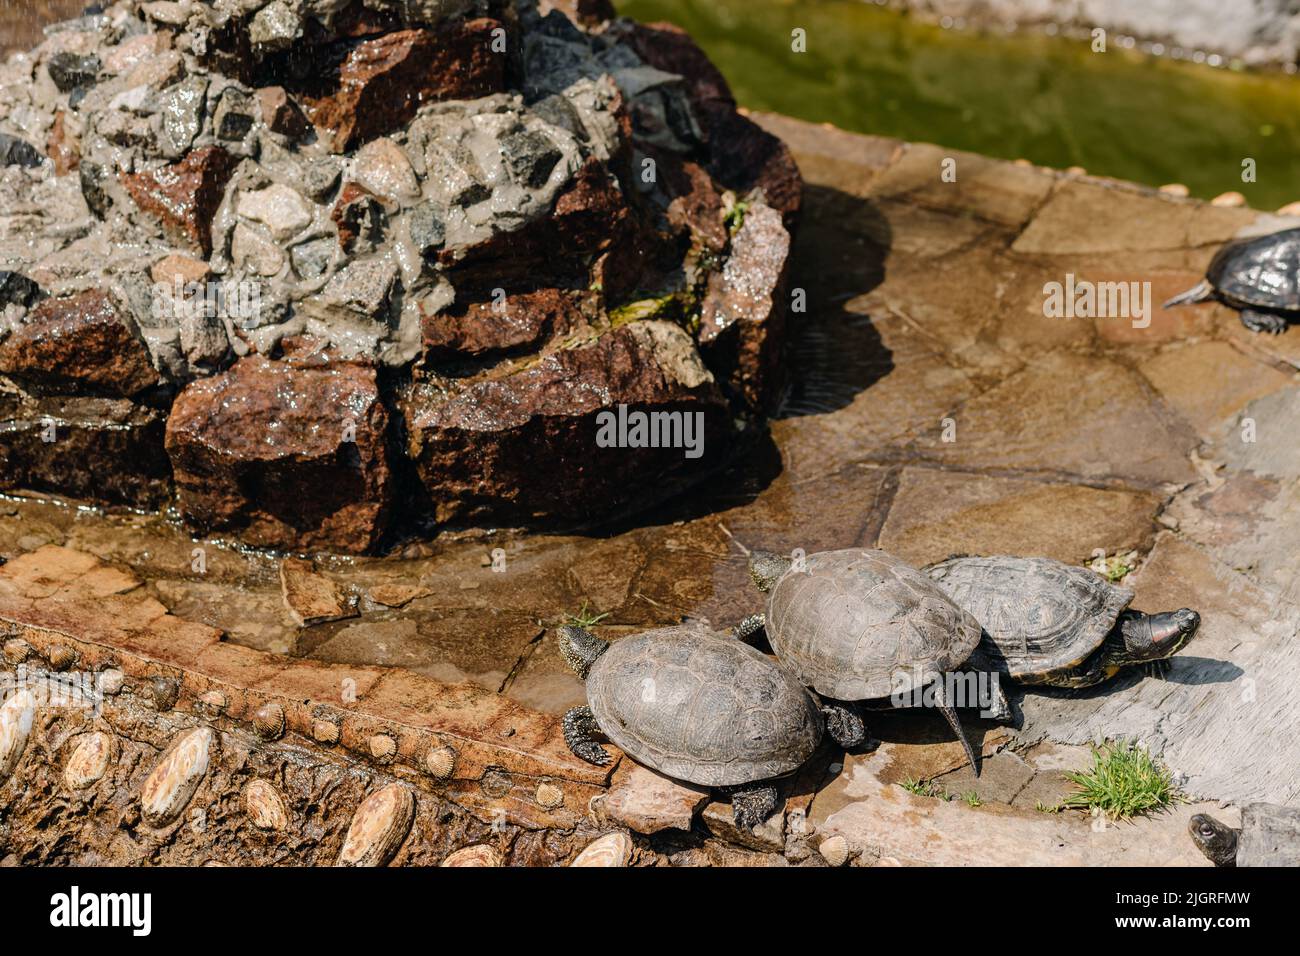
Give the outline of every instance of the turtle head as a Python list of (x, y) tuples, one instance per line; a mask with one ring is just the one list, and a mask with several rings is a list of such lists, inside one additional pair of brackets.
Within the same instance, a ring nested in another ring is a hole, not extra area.
[(776, 583), (789, 569), (792, 561), (782, 556), (768, 551), (755, 551), (751, 553), (749, 564), (749, 571), (751, 578), (761, 592), (769, 592)]
[(1148, 615), (1130, 611), (1122, 621), (1120, 626), (1124, 647), (1115, 663), (1138, 663), (1167, 659), (1184, 647), (1196, 634), (1201, 622), (1200, 615), (1192, 609), (1184, 608), (1178, 610)]
[(1188, 828), (1192, 840), (1204, 855), (1218, 866), (1225, 866), (1235, 863), (1237, 847), (1237, 831), (1205, 814), (1195, 814), (1190, 819)]
[(580, 678), (585, 680), (593, 664), (610, 646), (608, 642), (595, 636), (583, 628), (569, 625), (559, 627), (559, 648), (564, 659)]

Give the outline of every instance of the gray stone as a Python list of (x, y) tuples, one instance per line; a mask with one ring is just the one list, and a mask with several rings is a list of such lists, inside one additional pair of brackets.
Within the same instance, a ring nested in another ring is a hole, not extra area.
[(257, 109), (252, 97), (237, 88), (230, 87), (223, 92), (214, 113), (214, 130), (218, 139), (237, 141), (242, 139), (254, 125)]
[(406, 221), (411, 238), (417, 250), (422, 254), (426, 255), (438, 249), (444, 244), (446, 237), (445, 227), (436, 205), (431, 202), (425, 202), (412, 209), (407, 215)]
[(159, 146), (165, 156), (177, 159), (189, 150), (201, 129), (208, 82), (205, 78), (192, 77), (167, 89), (159, 96), (159, 112), (161, 119), (159, 135)]
[(318, 201), (324, 201), (334, 190), (338, 184), (341, 173), (340, 167), (333, 161), (329, 159), (318, 159), (309, 163), (303, 168), (302, 175), (303, 188), (310, 197)]
[(515, 181), (528, 188), (538, 188), (544, 185), (563, 155), (546, 134), (534, 131), (524, 131), (503, 137), (499, 143), (508, 168)]
[(40, 287), (30, 279), (20, 273), (13, 271), (0, 270), (0, 309), (9, 304), (28, 306), (34, 303), (42, 294)]
[(0, 166), (17, 165), (27, 167), (32, 167), (40, 165), (42, 158), (41, 153), (31, 144), (15, 136), (0, 132)]
[(296, 39), (302, 35), (302, 21), (297, 11), (283, 0), (275, 0), (254, 15), (249, 28), (249, 38), (254, 44), (273, 50), (286, 48)]
[(99, 57), (92, 55), (81, 55), (68, 51), (63, 51), (52, 56), (46, 66), (47, 72), (57, 88), (62, 92), (69, 92), (78, 87), (94, 84), (102, 65)]
[(305, 279), (314, 279), (324, 274), (327, 269), (337, 243), (331, 237), (323, 237), (298, 244), (290, 249), (291, 263), (296, 274)]
[(387, 260), (360, 260), (352, 263), (340, 271), (328, 282), (323, 291), (323, 299), (327, 305), (340, 307), (350, 312), (378, 319), (385, 310), (398, 277), (398, 266)]
[(263, 189), (242, 193), (238, 200), (237, 211), (240, 216), (263, 224), (269, 228), (277, 241), (283, 241), (306, 227), (312, 220), (312, 211), (307, 202), (291, 187), (276, 183)]

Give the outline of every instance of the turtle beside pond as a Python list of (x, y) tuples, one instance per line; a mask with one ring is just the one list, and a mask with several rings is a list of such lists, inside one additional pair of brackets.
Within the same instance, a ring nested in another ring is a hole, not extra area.
[(1300, 810), (1271, 804), (1257, 803), (1243, 807), (1241, 829), (1234, 829), (1205, 814), (1196, 814), (1191, 817), (1188, 829), (1193, 841), (1205, 856), (1220, 867), (1253, 867), (1300, 866)]
[(1243, 326), (1255, 332), (1281, 333), (1287, 328), (1288, 322), (1300, 320), (1300, 228), (1293, 228), (1268, 235), (1231, 242), (1218, 251), (1208, 267), (1205, 280), (1193, 288), (1167, 301), (1164, 308), (1217, 300), (1239, 311)]
[(639, 763), (677, 779), (730, 792), (736, 824), (750, 830), (774, 812), (779, 798), (772, 779), (794, 772), (817, 748), (825, 727), (820, 706), (793, 675), (776, 662), (739, 641), (715, 634), (700, 624), (654, 629), (610, 643), (577, 626), (559, 628), (560, 650), (566, 661), (586, 683), (588, 706), (571, 708), (562, 718), (566, 744), (579, 758), (603, 767), (612, 759), (594, 738), (599, 732)]
[(1114, 676), (1124, 667), (1165, 661), (1191, 641), (1200, 624), (1199, 614), (1189, 608), (1151, 614), (1128, 610), (1135, 592), (1111, 583), (1089, 569), (1046, 558), (956, 556), (925, 569), (944, 591), (977, 619), (985, 632), (979, 649), (981, 661), (1018, 683), (1073, 688), (1090, 687)]
[(947, 720), (964, 748), (973, 770), (978, 774), (977, 760), (949, 698), (945, 675), (965, 663), (980, 641), (980, 627), (975, 618), (948, 598), (926, 575), (881, 550), (851, 549), (808, 554), (797, 567), (780, 555), (759, 551), (750, 556), (750, 575), (757, 587), (768, 595), (766, 613), (747, 617), (735, 630), (741, 639), (763, 628), (777, 657), (829, 703), (828, 720), (844, 726), (861, 725), (856, 706), (926, 691)]

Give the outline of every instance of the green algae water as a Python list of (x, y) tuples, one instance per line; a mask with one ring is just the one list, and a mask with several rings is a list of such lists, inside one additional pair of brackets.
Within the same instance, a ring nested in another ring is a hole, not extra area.
[[(1107, 53), (1092, 53), (1089, 42), (1025, 31), (1012, 34), (982, 34), (945, 29), (856, 0), (621, 0), (618, 12), (644, 21), (667, 20), (687, 28), (725, 74), (741, 104), (863, 132), (927, 142), (1008, 159), (1023, 158), (1051, 167), (1082, 166), (1092, 173), (1157, 185), (1179, 181), (1203, 199), (1231, 190), (1242, 192), (1252, 207), (1268, 210), (1300, 199), (1300, 79), (1280, 73), (1247, 73), (1146, 56), (1111, 46)], [(791, 32), (798, 27), (806, 31), (807, 53), (791, 52)], [(1254, 159), (1256, 182), (1242, 182), (1243, 160)]]

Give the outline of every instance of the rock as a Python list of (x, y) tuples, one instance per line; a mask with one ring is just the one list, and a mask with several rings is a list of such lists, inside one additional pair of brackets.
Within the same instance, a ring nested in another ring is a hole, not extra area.
[(278, 275), (285, 263), (285, 255), (281, 248), (260, 230), (238, 222), (232, 234), (231, 249), (231, 259), (235, 266), (256, 275), (268, 277)]
[(80, 86), (94, 84), (102, 66), (99, 56), (92, 55), (81, 55), (68, 51), (63, 51), (53, 55), (46, 63), (47, 72), (57, 88), (62, 92), (67, 93)]
[(415, 810), (415, 798), (407, 787), (394, 783), (368, 796), (358, 808), (352, 820), (335, 866), (351, 866), (374, 867), (386, 865), (397, 852), (410, 830)]
[[(588, 345), (553, 352), (527, 368), (495, 378), (492, 372), (447, 392), (422, 382), (407, 390), (401, 402), (408, 430), (408, 450), (433, 504), (437, 520), (457, 523), (490, 520), (590, 521), (599, 513), (644, 505), (691, 478), (699, 465), (722, 460), (729, 437), (730, 414), (687, 334), (667, 322), (635, 322), (610, 332)], [(601, 447), (597, 442), (598, 414), (605, 410), (606, 437), (611, 439), (619, 406), (626, 411), (677, 411), (686, 414), (677, 423), (691, 426), (694, 451), (683, 448), (687, 432), (679, 431), (675, 447)], [(542, 446), (551, 452), (542, 459), (535, 452)]]
[(449, 855), (440, 865), (444, 867), (501, 867), (503, 863), (500, 853), (494, 848), (487, 845), (481, 844), (458, 850)]
[(109, 73), (116, 75), (127, 73), (146, 60), (154, 59), (170, 49), (170, 34), (159, 31), (144, 33), (124, 39), (120, 44), (109, 49), (104, 60), (104, 69)]
[(552, 140), (542, 132), (525, 130), (504, 136), (499, 142), (499, 147), (505, 159), (506, 166), (514, 180), (522, 186), (535, 189), (544, 185), (563, 156)]
[(0, 309), (7, 305), (31, 306), (42, 297), (42, 291), (37, 283), (20, 273), (13, 271), (0, 270)]
[(764, 203), (755, 203), (745, 211), (743, 224), (733, 238), (731, 252), (721, 272), (712, 275), (702, 309), (699, 343), (706, 363), (720, 380), (728, 383), (753, 409), (769, 409), (781, 395), (787, 305), (786, 279), (791, 241), (780, 214)]
[(206, 261), (178, 253), (171, 253), (151, 266), (150, 275), (154, 283), (174, 286), (178, 283), (183, 286), (193, 283), (206, 282), (212, 275), (210, 266)]
[(438, 206), (431, 201), (417, 205), (407, 213), (406, 220), (408, 231), (417, 250), (425, 257), (435, 253), (446, 241), (445, 225), (440, 216)]
[(162, 828), (175, 821), (185, 809), (205, 776), (216, 741), (215, 731), (207, 727), (200, 727), (188, 732), (176, 742), (145, 780), (141, 790), (141, 811), (144, 821), (151, 827)]
[(1211, 201), (1211, 205), (1221, 207), (1231, 207), (1229, 208), (1243, 207), (1247, 205), (1246, 197), (1241, 193), (1237, 191), (1229, 191), (1216, 196)]
[(253, 44), (272, 50), (284, 49), (302, 35), (303, 25), (298, 13), (284, 0), (274, 0), (254, 15), (249, 26), (249, 38)]
[(297, 139), (305, 135), (310, 128), (310, 123), (298, 105), (281, 86), (258, 88), (257, 95), (263, 122), (274, 132), (292, 139)]
[(425, 597), (432, 593), (428, 588), (413, 585), (391, 584), (379, 584), (368, 589), (367, 595), (371, 601), (388, 607), (399, 608), (418, 598)]
[(121, 182), (142, 211), (158, 218), (170, 236), (207, 256), (211, 253), (211, 220), (224, 196), (224, 190), (238, 160), (221, 147), (210, 146), (191, 152), (183, 161), (152, 171), (120, 175)]
[(597, 817), (615, 821), (636, 832), (649, 835), (667, 829), (690, 830), (695, 814), (709, 799), (708, 789), (673, 780), (642, 766), (624, 760), (611, 783), (609, 791), (592, 801)]
[(600, 837), (591, 843), (569, 864), (573, 867), (624, 867), (628, 865), (634, 848), (633, 842), (629, 835), (619, 830)]
[(100, 780), (106, 772), (111, 761), (113, 741), (111, 736), (102, 732), (94, 732), (83, 735), (79, 740), (64, 768), (64, 779), (68, 787), (75, 791), (85, 789), (92, 786)]
[(0, 167), (14, 165), (26, 167), (34, 167), (40, 165), (42, 158), (40, 152), (31, 144), (24, 140), (6, 133), (0, 132)]
[(75, 137), (68, 133), (66, 125), (66, 112), (60, 108), (55, 114), (46, 145), (47, 154), (52, 162), (56, 176), (61, 176), (78, 169), (80, 162), (80, 152), (79, 145)]
[(152, 90), (162, 90), (182, 80), (186, 74), (184, 58), (178, 51), (168, 49), (156, 56), (142, 60), (126, 77), (123, 85), (129, 90), (143, 89), (147, 93)]
[(297, 191), (283, 184), (277, 183), (260, 190), (240, 194), (237, 209), (239, 215), (267, 226), (276, 240), (281, 242), (293, 236), (312, 222), (312, 210), (308, 203)]
[[(348, 182), (342, 189), (330, 216), (337, 228), (338, 244), (345, 252), (366, 251), (383, 240), (385, 218), (382, 206), (372, 194), (359, 184)], [(413, 238), (423, 251), (422, 241), (428, 241), (426, 235), (427, 227), (413, 224)], [(442, 238), (440, 233), (437, 241), (440, 246)]]
[(286, 607), (299, 627), (306, 627), (325, 622), (353, 616), (358, 612), (349, 606), (342, 593), (330, 579), (316, 572), (311, 562), (299, 559), (285, 558), (280, 565), (281, 588)]
[(246, 93), (232, 86), (223, 91), (214, 112), (213, 128), (216, 136), (220, 139), (231, 141), (240, 141), (252, 129), (257, 113), (253, 98)]
[(706, 806), (701, 816), (709, 831), (722, 840), (758, 851), (782, 852), (785, 845), (784, 828), (784, 810), (782, 805), (766, 820), (750, 831), (746, 831), (735, 824), (732, 804), (715, 801)]
[(381, 319), (387, 309), (399, 276), (398, 266), (389, 259), (374, 260), (355, 260), (337, 272), (324, 287), (318, 301), (327, 311), (372, 319)]
[(201, 129), (206, 100), (208, 81), (202, 77), (191, 77), (165, 90), (158, 98), (158, 114), (161, 120), (158, 139), (159, 150), (168, 158), (175, 159), (184, 155), (190, 148)]
[(295, 273), (305, 279), (316, 279), (327, 271), (337, 245), (332, 239), (326, 237), (307, 241), (290, 248), (290, 260)]
[(406, 154), (397, 144), (387, 137), (382, 137), (365, 144), (356, 154), (352, 171), (356, 183), (376, 196), (390, 203), (419, 196), (420, 187)]
[(819, 852), (829, 865), (833, 867), (843, 866), (848, 860), (850, 853), (848, 844), (843, 836), (835, 835), (822, 841), (818, 848)]
[(446, 100), (476, 98), (505, 90), (508, 57), (492, 51), (492, 32), (502, 26), (497, 20), (481, 18), (446, 22), (435, 29), (401, 30), (356, 42), (338, 68), (337, 83), (327, 94), (305, 97), (308, 115), (321, 137), (336, 152), (343, 152), (398, 128), (412, 118), (421, 104)]
[(250, 355), (222, 374), (192, 382), (177, 398), (168, 422), (166, 446), (175, 470), (180, 509), (186, 521), (197, 528), (238, 532), (250, 544), (299, 550), (325, 548), (360, 553), (374, 547), (385, 528), (394, 497), (386, 447), (387, 413), (379, 395), (374, 369), (342, 362), (305, 368)]
[(4, 782), (15, 770), (23, 757), (35, 715), (36, 702), (31, 692), (25, 689), (20, 689), (8, 696), (0, 707), (0, 782)]
[(105, 291), (91, 290), (67, 298), (47, 299), (34, 306), (23, 324), (0, 344), (0, 371), (50, 390), (85, 389), (96, 393), (128, 397), (158, 383), (159, 377), (151, 364), (147, 349), (134, 333), (130, 320)]
[(422, 316), (421, 323), (422, 346), (426, 361), (436, 361), (457, 356), (479, 357), (525, 349), (535, 349), (551, 338), (567, 335), (594, 317), (595, 305), (590, 296), (553, 288), (543, 288), (536, 291), (507, 295), (502, 299), (468, 303), (453, 309)]
[(253, 780), (246, 785), (242, 793), (242, 803), (251, 823), (260, 830), (277, 832), (285, 830), (288, 825), (288, 813), (282, 796), (272, 784), (263, 780)]

